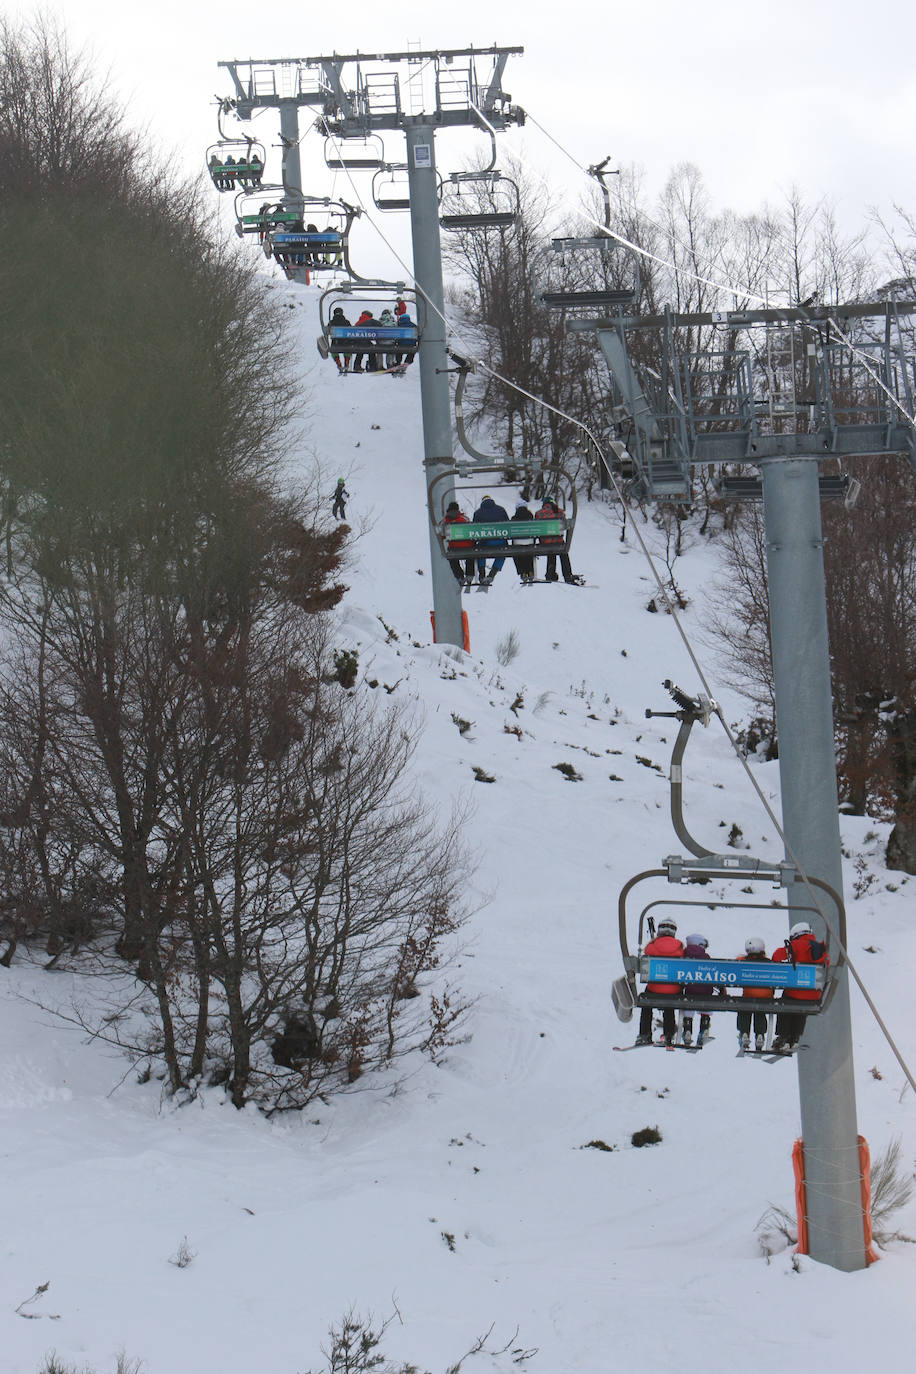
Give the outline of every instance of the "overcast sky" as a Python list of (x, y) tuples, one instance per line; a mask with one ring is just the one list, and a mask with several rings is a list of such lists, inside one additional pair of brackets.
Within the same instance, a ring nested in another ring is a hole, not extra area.
[[(858, 228), (871, 205), (888, 211), (895, 201), (915, 211), (912, 145), (916, 116), (916, 7), (912, 0), (768, 0), (762, 5), (738, 5), (732, 0), (653, 0), (642, 6), (570, 0), (557, 4), (518, 0), (461, 0), (449, 7), (408, 0), (327, 4), (244, 4), (234, 0), (161, 0), (140, 6), (129, 0), (51, 0), (47, 10), (61, 19), (74, 47), (88, 49), (128, 106), (132, 122), (149, 128), (156, 144), (177, 154), (188, 171), (202, 169), (204, 149), (216, 136), (214, 95), (229, 93), (228, 79), (216, 66), (219, 59), (300, 57), (334, 52), (385, 52), (420, 43), (429, 48), (498, 44), (525, 47), (507, 66), (504, 86), (522, 105), (585, 165), (611, 154), (616, 163), (641, 163), (652, 187), (659, 187), (674, 164), (687, 160), (699, 165), (717, 209), (747, 211), (778, 203), (794, 183), (813, 202), (824, 196), (835, 204), (844, 229)], [(572, 209), (581, 191), (575, 172), (532, 125), (511, 140), (536, 169), (568, 184)], [(459, 134), (447, 133), (436, 140), (440, 167), (460, 166), (469, 150)], [(257, 123), (268, 144), (276, 139), (272, 113)], [(6, 16), (31, 15), (33, 6), (7, 5)], [(403, 155), (399, 135), (387, 150), (393, 160)], [(307, 188), (309, 194), (328, 194), (331, 186)]]

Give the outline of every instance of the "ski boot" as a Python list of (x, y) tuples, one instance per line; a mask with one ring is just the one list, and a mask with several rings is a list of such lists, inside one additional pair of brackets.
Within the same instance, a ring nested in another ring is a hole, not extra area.
[(739, 1050), (746, 1051), (749, 1049), (750, 1041), (749, 1033), (745, 1032), (739, 1035)]
[(763, 1051), (765, 1046), (765, 1036), (762, 1034), (757, 1034), (755, 1038), (755, 1047), (757, 1052), (759, 1053)]

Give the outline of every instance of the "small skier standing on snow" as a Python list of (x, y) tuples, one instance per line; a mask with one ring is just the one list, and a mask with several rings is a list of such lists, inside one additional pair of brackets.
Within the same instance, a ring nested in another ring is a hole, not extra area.
[[(659, 922), (656, 936), (646, 946), (644, 952), (647, 957), (670, 958), (684, 957), (684, 945), (677, 937), (677, 926), (673, 920), (665, 919)], [(678, 984), (658, 983), (648, 983), (647, 990), (650, 994), (671, 999), (672, 1005), (663, 1008), (663, 1031), (665, 1044), (671, 1047), (674, 1043), (676, 1028), (675, 1004), (680, 997), (682, 989)], [(648, 1045), (652, 1043), (653, 1007), (643, 1007), (641, 1011), (637, 1045)]]
[(345, 500), (350, 496), (345, 486), (344, 480), (341, 476), (338, 480), (333, 499), (332, 512), (335, 518), (342, 519), (346, 518)]
[[(791, 927), (788, 940), (773, 953), (772, 962), (789, 962), (793, 964), (820, 964), (826, 967), (830, 964), (825, 944), (815, 939), (812, 928), (808, 922), (800, 921)], [(775, 1053), (792, 1054), (802, 1033), (804, 1017), (790, 1013), (777, 1015), (775, 1039), (772, 1048)], [(817, 989), (785, 988), (782, 995), (782, 1003), (819, 1001), (823, 993)]]

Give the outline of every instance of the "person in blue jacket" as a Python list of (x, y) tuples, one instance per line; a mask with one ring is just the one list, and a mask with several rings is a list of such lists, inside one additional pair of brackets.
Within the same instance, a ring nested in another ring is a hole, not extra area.
[[(407, 306), (403, 299), (399, 299), (395, 306), (394, 312), (397, 326), (414, 328), (414, 322), (408, 312)], [(409, 364), (413, 362), (416, 355), (416, 343), (410, 349), (400, 355), (400, 361)]]
[[(489, 495), (484, 495), (480, 505), (474, 512), (473, 519), (474, 523), (508, 523), (509, 518), (506, 510), (495, 502)], [(478, 585), (491, 585), (495, 577), (505, 564), (505, 555), (494, 557), (489, 575), (486, 574), (486, 558), (477, 558)], [(507, 547), (507, 539), (480, 540), (477, 545), (478, 549), (502, 547)]]

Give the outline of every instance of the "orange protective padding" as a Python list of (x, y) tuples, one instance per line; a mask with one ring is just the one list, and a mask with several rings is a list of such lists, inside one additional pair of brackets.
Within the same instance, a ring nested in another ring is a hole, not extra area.
[(864, 1137), (859, 1134), (858, 1139), (858, 1152), (860, 1172), (866, 1258), (866, 1263), (871, 1264), (881, 1257), (873, 1243), (871, 1211), (870, 1156), (869, 1147)]
[[(461, 616), (463, 639), (463, 648), (465, 652), (470, 653), (470, 641), (468, 616), (466, 611), (462, 611)], [(430, 618), (433, 635), (433, 642), (436, 643), (435, 616), (434, 611), (430, 611)]]
[[(871, 1264), (880, 1258), (872, 1238), (870, 1171), (870, 1151), (865, 1138), (859, 1134), (857, 1138), (858, 1148), (866, 1264)], [(794, 1143), (792, 1153), (793, 1168), (795, 1180), (795, 1194), (798, 1228), (797, 1254), (808, 1254), (807, 1214), (803, 1140), (799, 1138)]]
[(795, 1194), (798, 1234), (797, 1253), (808, 1254), (807, 1218), (806, 1195), (804, 1167), (804, 1149), (803, 1142), (800, 1137), (794, 1143), (792, 1153), (792, 1159), (795, 1182)]

